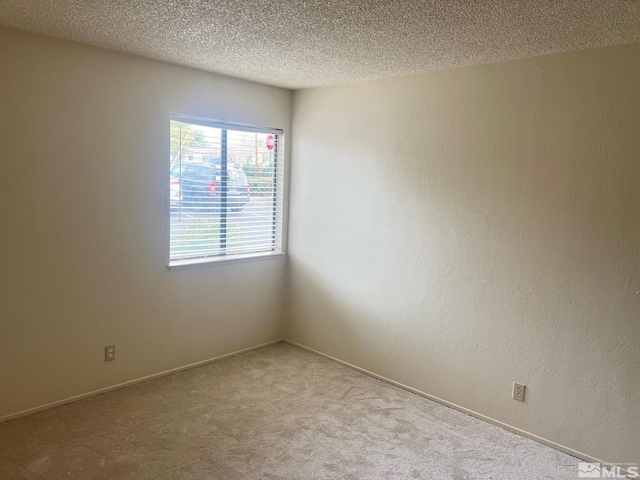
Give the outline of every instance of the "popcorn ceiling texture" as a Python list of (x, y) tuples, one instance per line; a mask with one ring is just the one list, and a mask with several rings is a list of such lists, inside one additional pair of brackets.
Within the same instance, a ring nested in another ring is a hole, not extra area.
[(353, 0), (219, 0), (161, 0), (0, 0), (0, 25), (66, 39), (287, 88), (300, 88), (346, 83), (554, 53), (640, 41), (640, 3), (636, 0), (456, 0), (452, 1), (398, 0), (391, 1)]

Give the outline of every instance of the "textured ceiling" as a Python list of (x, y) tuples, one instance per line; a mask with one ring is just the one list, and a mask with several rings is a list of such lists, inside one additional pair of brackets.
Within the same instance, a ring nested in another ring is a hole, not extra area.
[(345, 83), (580, 49), (640, 41), (640, 0), (291, 0), (0, 0), (0, 25), (53, 36), (279, 86), (295, 88)]

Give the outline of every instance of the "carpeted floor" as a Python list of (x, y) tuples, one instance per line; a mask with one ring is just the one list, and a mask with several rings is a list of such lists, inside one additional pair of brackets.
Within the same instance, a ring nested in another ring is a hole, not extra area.
[(246, 479), (489, 479), (493, 480), (577, 479), (577, 459), (284, 343), (270, 347), (39, 413), (0, 425), (0, 479), (83, 479), (135, 480)]

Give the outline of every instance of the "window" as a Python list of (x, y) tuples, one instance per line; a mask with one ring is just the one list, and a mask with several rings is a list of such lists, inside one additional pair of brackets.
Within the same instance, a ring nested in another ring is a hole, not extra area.
[(218, 122), (172, 114), (170, 128), (170, 244), (169, 267), (229, 259), (251, 258), (282, 253), (283, 163), (282, 130)]

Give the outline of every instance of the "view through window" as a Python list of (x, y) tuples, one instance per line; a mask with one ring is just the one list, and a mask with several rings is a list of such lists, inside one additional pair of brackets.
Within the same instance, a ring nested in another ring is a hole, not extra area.
[(222, 123), (172, 115), (170, 138), (170, 265), (207, 261), (223, 257), (228, 258), (280, 252), (282, 224), (282, 163), (281, 130)]

